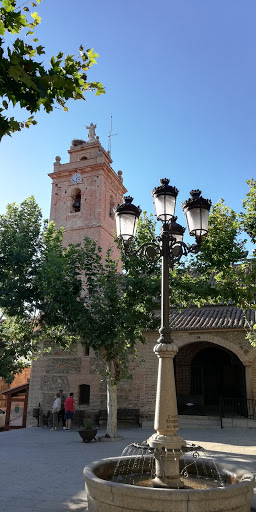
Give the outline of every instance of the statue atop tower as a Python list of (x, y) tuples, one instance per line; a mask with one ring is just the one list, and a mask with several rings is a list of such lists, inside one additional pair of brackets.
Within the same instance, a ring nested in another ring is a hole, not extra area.
[(88, 136), (89, 142), (93, 142), (96, 141), (96, 135), (95, 130), (97, 126), (96, 124), (90, 123), (90, 125), (85, 127), (87, 128), (85, 129), (88, 129)]

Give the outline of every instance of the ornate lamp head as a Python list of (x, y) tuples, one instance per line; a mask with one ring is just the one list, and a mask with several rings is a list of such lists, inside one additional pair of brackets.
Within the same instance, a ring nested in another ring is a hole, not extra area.
[(167, 222), (171, 220), (174, 215), (176, 202), (176, 198), (178, 194), (178, 189), (169, 185), (169, 179), (165, 178), (160, 180), (161, 185), (157, 187), (152, 190), (152, 195), (153, 195), (156, 212), (157, 219), (163, 222)]
[(196, 237), (196, 239), (200, 239), (207, 234), (208, 230), (208, 222), (209, 212), (212, 202), (208, 199), (204, 199), (201, 195), (201, 190), (196, 189), (190, 192), (191, 197), (182, 204), (182, 208), (185, 214), (188, 227), (189, 234)]
[(136, 233), (137, 225), (138, 221), (141, 211), (140, 207), (138, 207), (132, 204), (133, 198), (130, 196), (124, 196), (124, 203), (114, 208), (116, 219), (117, 237), (125, 242), (134, 238)]
[(186, 228), (182, 227), (181, 225), (176, 222), (178, 217), (174, 216), (171, 221), (170, 226), (170, 232), (172, 236), (176, 239), (176, 242), (183, 242), (183, 238), (184, 234)]

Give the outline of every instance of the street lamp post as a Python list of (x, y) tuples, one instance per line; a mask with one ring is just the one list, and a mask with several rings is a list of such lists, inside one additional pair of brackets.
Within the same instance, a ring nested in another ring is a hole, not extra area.
[[(191, 191), (191, 197), (181, 205), (186, 216), (189, 234), (195, 236), (196, 244), (189, 246), (183, 242), (183, 236), (185, 229), (176, 222), (177, 218), (174, 214), (178, 189), (169, 185), (169, 179), (160, 179), (160, 185), (152, 190), (156, 212), (157, 219), (162, 222), (161, 232), (159, 237), (151, 242), (143, 245), (137, 250), (150, 259), (161, 257), (162, 261), (161, 292), (161, 319), (160, 336), (154, 350), (159, 360), (154, 427), (156, 431), (148, 440), (149, 446), (155, 449), (155, 477), (152, 482), (155, 487), (179, 488), (183, 485), (180, 477), (179, 460), (182, 453), (181, 449), (185, 442), (177, 433), (178, 427), (178, 418), (173, 360), (179, 349), (172, 339), (169, 323), (169, 271), (180, 259), (184, 255), (198, 252), (203, 238), (208, 233), (208, 219), (211, 201), (203, 198), (199, 189)], [(122, 243), (125, 251), (129, 252), (129, 243), (134, 239), (138, 220), (141, 212), (140, 208), (132, 204), (133, 197), (127, 196), (124, 203), (117, 206), (115, 210), (117, 226), (117, 236)]]

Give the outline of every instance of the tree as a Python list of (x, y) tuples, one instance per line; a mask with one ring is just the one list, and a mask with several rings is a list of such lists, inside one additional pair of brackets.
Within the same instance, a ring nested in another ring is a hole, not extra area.
[[(245, 211), (240, 213), (240, 217), (242, 224), (244, 230), (249, 237), (252, 243), (256, 244), (256, 180), (251, 179), (246, 181), (250, 189), (243, 203), (243, 207)], [(244, 288), (248, 289), (249, 293), (244, 299), (242, 304), (244, 309), (256, 309), (256, 252), (254, 248), (253, 257), (248, 260), (247, 265), (243, 265), (241, 279), (244, 285)], [(256, 346), (256, 324), (251, 328), (248, 324), (248, 334), (247, 336), (252, 345)], [(249, 300), (247, 299), (249, 294)]]
[[(4, 135), (9, 135), (24, 128), (37, 123), (33, 115), (42, 108), (49, 114), (57, 103), (65, 110), (69, 110), (66, 105), (69, 99), (84, 99), (84, 93), (88, 90), (96, 90), (95, 94), (99, 95), (105, 92), (103, 85), (99, 82), (87, 82), (87, 71), (95, 63), (98, 56), (92, 49), (84, 50), (82, 44), (79, 49), (79, 57), (75, 58), (72, 54), (64, 57), (63, 52), (59, 52), (56, 57), (52, 56), (50, 60), (50, 65), (48, 70), (42, 62), (42, 57), (45, 53), (44, 47), (38, 43), (38, 39), (34, 35), (34, 29), (42, 20), (36, 11), (31, 13), (26, 1), (23, 10), (23, 15), (15, 0), (1, 0), (0, 15), (0, 95), (2, 102), (0, 109), (0, 141)], [(22, 122), (7, 113), (10, 104), (19, 106), (32, 114)], [(10, 35), (19, 34), (25, 29), (25, 34), (24, 38), (16, 37), (10, 46)], [(34, 7), (42, 0), (36, 0), (36, 3), (32, 2), (30, 6)], [(30, 14), (31, 19), (27, 19)]]
[[(50, 298), (46, 307), (45, 302), (46, 298), (40, 282), (40, 278), (45, 261), (51, 262), (47, 270), (47, 275), (49, 282), (58, 264), (63, 277), (61, 283), (63, 287), (60, 296), (66, 293), (68, 297), (76, 290), (80, 295), (80, 281), (75, 279), (74, 270), (77, 256), (75, 248), (71, 247), (64, 253), (61, 245), (62, 239), (62, 230), (56, 232), (52, 223), (42, 222), (42, 214), (33, 197), (26, 199), (20, 206), (14, 203), (7, 206), (6, 214), (0, 216), (0, 309), (1, 313), (0, 330), (0, 337), (2, 344), (0, 355), (0, 376), (11, 382), (15, 374), (19, 372), (30, 363), (32, 353), (35, 355), (39, 353), (41, 339), (51, 336), (54, 341), (58, 341), (61, 337), (63, 343), (69, 344), (72, 337), (66, 326), (59, 323), (57, 314), (53, 324)], [(40, 312), (45, 309), (44, 316)]]
[(243, 207), (245, 211), (240, 213), (240, 217), (244, 230), (248, 235), (253, 243), (256, 244), (256, 180), (251, 179), (246, 182), (250, 188), (249, 192), (248, 192), (244, 201), (243, 202)]
[[(187, 293), (187, 299), (191, 300), (199, 305), (205, 302), (212, 303), (231, 302), (243, 311), (247, 326), (247, 337), (252, 344), (256, 346), (256, 324), (252, 327), (247, 320), (248, 311), (256, 309), (255, 299), (256, 285), (256, 259), (255, 251), (250, 258), (246, 249), (246, 233), (255, 244), (256, 236), (256, 184), (254, 180), (247, 180), (250, 189), (243, 203), (244, 212), (237, 213), (226, 205), (223, 199), (213, 207), (209, 218), (209, 229), (207, 237), (203, 241), (201, 251), (190, 261), (189, 274), (186, 269), (176, 271), (176, 283), (179, 279), (179, 290)], [(183, 304), (186, 300), (181, 292)]]
[(27, 310), (32, 316), (34, 305), (37, 299), (35, 290), (33, 284), (33, 280), (39, 264), (39, 256), (42, 245), (42, 238), (41, 234), (42, 226), (42, 215), (40, 210), (33, 197), (26, 199), (20, 206), (14, 203), (7, 205), (6, 215), (0, 215), (0, 307), (3, 316), (7, 314), (13, 316), (17, 314), (22, 316)]
[[(119, 274), (117, 268), (118, 262), (111, 259), (110, 249), (103, 258), (100, 246), (93, 240), (86, 238), (83, 245), (79, 247), (70, 246), (66, 251), (58, 247), (56, 251), (46, 253), (39, 277), (40, 286), (43, 291), (45, 303), (42, 307), (44, 314), (40, 322), (44, 329), (46, 323), (53, 331), (62, 325), (61, 335), (65, 330), (71, 335), (70, 343), (78, 339), (83, 345), (91, 347), (95, 352), (98, 363), (98, 371), (105, 377), (107, 388), (107, 397), (108, 419), (106, 436), (113, 438), (117, 437), (117, 385), (121, 379), (130, 378), (130, 365), (136, 356), (136, 344), (137, 340), (144, 342), (143, 331), (147, 328), (155, 329), (158, 323), (154, 313), (155, 307), (155, 298), (159, 296), (159, 280), (155, 275), (153, 280), (151, 264), (145, 265), (143, 275), (136, 271), (135, 266), (127, 262), (125, 274)], [(74, 284), (73, 291), (71, 285), (65, 290), (67, 267), (62, 275), (63, 261), (66, 257), (67, 251), (72, 251), (76, 259), (72, 266), (73, 277), (69, 277)], [(143, 229), (148, 222), (145, 216), (138, 227), (143, 239)], [(60, 336), (59, 343), (66, 346), (66, 340)], [(60, 260), (56, 262), (56, 254), (60, 255)], [(141, 266), (141, 261), (138, 257), (137, 266)]]
[[(147, 327), (156, 329), (156, 320), (154, 315), (155, 299), (159, 293), (159, 280), (151, 278), (152, 270), (150, 263), (148, 272), (145, 264), (143, 276), (135, 272), (134, 265), (123, 274), (117, 272), (117, 261), (111, 260), (111, 250), (103, 259), (100, 247), (92, 240), (86, 238), (82, 246), (69, 245), (65, 250), (62, 246), (63, 230), (56, 232), (53, 223), (41, 225), (41, 212), (32, 197), (18, 206), (14, 204), (7, 207), (7, 214), (0, 217), (0, 287), (2, 292), (0, 306), (4, 320), (0, 326), (3, 350), (0, 360), (0, 375), (11, 380), (14, 374), (28, 364), (30, 358), (40, 354), (40, 342), (50, 339), (67, 349), (79, 340), (83, 345), (92, 347), (101, 363), (99, 370), (106, 377), (109, 412), (107, 430), (107, 436), (116, 437), (117, 385), (121, 378), (130, 378), (129, 363), (136, 355), (136, 340), (144, 341), (143, 332)], [(143, 232), (143, 219), (140, 224)], [(139, 257), (136, 264), (141, 264)]]
[[(14, 373), (20, 371), (26, 364), (26, 358), (31, 349), (32, 332), (31, 327), (33, 323), (33, 310), (37, 300), (37, 294), (33, 282), (39, 261), (38, 256), (41, 244), (41, 224), (42, 218), (41, 213), (32, 197), (22, 203), (19, 208), (17, 204), (8, 205), (6, 215), (0, 215), (0, 308), (1, 312), (0, 333), (3, 346), (0, 361), (0, 375), (11, 382)], [(17, 315), (21, 320), (18, 330), (15, 321)], [(25, 322), (28, 316), (30, 322)]]

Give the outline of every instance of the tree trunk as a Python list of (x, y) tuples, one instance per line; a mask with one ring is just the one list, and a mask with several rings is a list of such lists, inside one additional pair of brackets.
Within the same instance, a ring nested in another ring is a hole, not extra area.
[(106, 435), (111, 438), (117, 438), (117, 385), (113, 381), (111, 377), (113, 372), (112, 363), (108, 363), (108, 368), (110, 376), (107, 380), (107, 411), (108, 415), (107, 422), (107, 431)]

